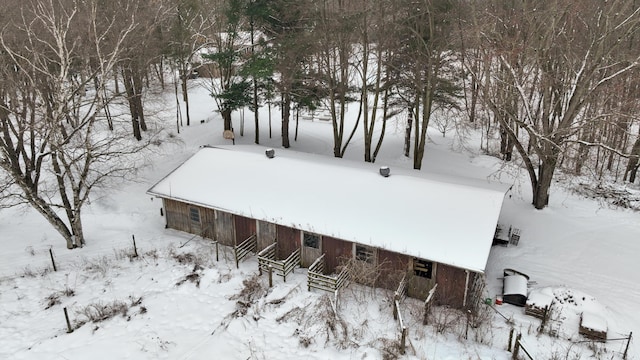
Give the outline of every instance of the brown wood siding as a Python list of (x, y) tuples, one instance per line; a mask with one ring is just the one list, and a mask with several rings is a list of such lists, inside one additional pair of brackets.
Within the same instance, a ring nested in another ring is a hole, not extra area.
[(189, 215), (190, 207), (196, 207), (185, 203), (173, 200), (165, 199), (164, 203), (166, 215), (167, 227), (170, 228), (186, 232), (199, 235), (201, 234), (201, 222), (196, 223), (191, 220)]
[[(215, 239), (224, 245), (232, 246), (242, 241), (259, 230), (258, 237), (260, 250), (272, 243), (274, 238), (278, 240), (277, 253), (277, 259), (283, 259), (289, 256), (293, 251), (301, 246), (301, 232), (294, 228), (262, 222), (257, 227), (256, 220), (230, 214), (225, 212), (200, 207), (169, 199), (163, 199), (163, 203), (167, 227), (178, 230)], [(408, 295), (416, 298), (423, 299), (434, 284), (438, 284), (436, 302), (441, 305), (447, 305), (457, 308), (462, 308), (464, 303), (466, 280), (466, 271), (458, 268), (433, 262), (433, 277), (429, 279), (412, 276), (413, 272), (409, 271), (409, 278)], [(405, 255), (378, 249), (376, 254), (380, 272), (377, 286), (394, 290), (397, 286), (402, 274), (412, 269), (412, 257)], [(327, 236), (322, 236), (322, 252), (326, 254), (325, 261), (325, 273), (330, 274), (336, 272), (336, 268), (353, 257), (353, 243)], [(194, 224), (189, 215), (190, 207), (199, 208), (200, 220), (199, 224)], [(476, 276), (482, 276), (474, 273), (470, 273), (470, 285)]]
[(378, 266), (380, 270), (378, 278), (377, 286), (388, 289), (393, 290), (397, 289), (402, 278), (407, 273), (412, 258), (406, 255), (401, 254), (380, 249), (378, 251)]
[(256, 220), (241, 216), (237, 215), (234, 215), (235, 231), (235, 235), (236, 244), (239, 244), (245, 240), (252, 235), (256, 234)]
[(278, 259), (286, 259), (292, 252), (300, 247), (300, 237), (301, 239), (300, 231), (296, 229), (280, 225), (277, 225), (277, 242), (278, 242), (276, 255)]
[(215, 212), (213, 209), (205, 208), (200, 208), (200, 214), (202, 227), (202, 231), (201, 235), (206, 238), (211, 239), (215, 239)]
[(314, 261), (322, 255), (322, 236), (317, 234), (310, 233), (319, 237), (318, 246), (317, 248), (305, 246), (304, 237), (305, 232), (301, 232), (301, 263), (301, 267), (307, 268), (312, 265)]
[(276, 239), (277, 233), (275, 224), (263, 221), (258, 220), (257, 223), (258, 223), (257, 228), (258, 228), (257, 235), (258, 251), (262, 250), (273, 243)]
[(166, 224), (168, 228), (170, 228), (182, 231), (189, 232), (190, 228), (189, 220), (187, 212), (187, 205), (183, 203), (165, 198), (164, 202), (165, 208)]
[[(437, 263), (431, 261), (431, 278), (427, 278), (423, 276), (416, 275), (414, 269), (414, 257), (411, 260), (409, 275), (409, 280), (407, 290), (407, 295), (411, 297), (423, 300), (427, 298), (429, 291), (435, 286), (436, 282), (436, 276), (438, 265)], [(422, 259), (420, 260), (429, 261), (426, 259)]]
[(235, 246), (235, 239), (234, 224), (233, 215), (222, 211), (216, 210), (215, 213), (215, 239), (221, 244), (229, 246)]
[(327, 236), (322, 236), (322, 243), (323, 253), (325, 253), (325, 274), (331, 274), (336, 272), (336, 268), (352, 258), (352, 253), (353, 243)]
[(464, 302), (466, 278), (466, 272), (465, 270), (438, 263), (436, 271), (436, 281), (438, 285), (436, 293), (436, 300), (439, 305), (448, 305), (455, 308), (462, 308)]
[[(166, 222), (167, 227), (178, 230), (183, 231), (208, 238), (214, 238), (214, 226), (213, 222), (214, 216), (214, 212), (212, 209), (204, 208), (174, 200), (168, 199), (163, 199), (164, 206), (165, 210)], [(198, 208), (200, 219), (197, 223), (191, 220), (190, 215), (190, 208)]]

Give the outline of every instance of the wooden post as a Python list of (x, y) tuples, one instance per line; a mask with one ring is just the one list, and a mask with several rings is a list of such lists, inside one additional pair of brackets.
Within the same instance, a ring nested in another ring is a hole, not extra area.
[(67, 333), (69, 333), (73, 332), (73, 330), (71, 326), (67, 310), (67, 308), (65, 307), (63, 308), (66, 321), (67, 327), (68, 328)]
[(53, 270), (57, 272), (57, 269), (54, 258), (51, 247), (49, 250), (50, 256), (52, 262), (53, 268)]
[(507, 351), (511, 352), (512, 348), (512, 344), (514, 331), (514, 328), (511, 328), (509, 334), (508, 344)]
[(160, 215), (163, 216), (164, 216), (163, 212), (163, 208), (160, 208)]
[(426, 300), (425, 301), (424, 306), (424, 310), (423, 325), (427, 325), (428, 323), (428, 316), (430, 312), (431, 308), (431, 304), (436, 290), (438, 285), (437, 282), (431, 290), (430, 290)]
[(630, 343), (632, 336), (632, 332), (630, 332), (628, 339), (628, 341), (625, 350), (623, 354), (623, 359), (627, 360), (627, 355)]
[(468, 310), (467, 313), (466, 323), (464, 339), (468, 339), (468, 331), (471, 319), (471, 310)]
[(268, 273), (269, 287), (271, 288), (273, 285), (272, 275), (273, 271), (272, 271), (273, 269), (271, 264), (269, 264), (268, 267)]
[(521, 333), (519, 333), (516, 338), (514, 346), (514, 350), (512, 354), (512, 358), (513, 360), (517, 360), (520, 347), (520, 345)]
[(137, 247), (136, 244), (135, 237), (136, 236), (132, 235), (133, 244), (134, 252), (134, 257), (138, 257)]
[(218, 243), (216, 240), (215, 244), (216, 254), (216, 261), (219, 261), (219, 256)]
[(398, 294), (397, 291), (394, 295), (393, 304), (393, 314), (394, 320), (397, 320), (398, 318), (397, 311), (398, 313), (398, 306), (397, 308), (398, 300)]
[(404, 355), (406, 351), (405, 350), (406, 345), (407, 329), (408, 328), (404, 327), (402, 329), (401, 337), (400, 352), (403, 356)]
[(423, 320), (423, 325), (428, 325), (428, 317), (430, 304), (429, 303), (425, 303), (424, 309)]
[(547, 320), (548, 316), (548, 311), (549, 309), (547, 305), (546, 304), (543, 310), (543, 317), (541, 323), (539, 332), (542, 333), (543, 333)]

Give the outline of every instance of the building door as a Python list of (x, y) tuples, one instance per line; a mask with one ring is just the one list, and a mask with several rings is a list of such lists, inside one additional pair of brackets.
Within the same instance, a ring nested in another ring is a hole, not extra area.
[(276, 225), (265, 221), (258, 221), (257, 224), (258, 231), (257, 232), (258, 240), (257, 238), (258, 246), (258, 251), (260, 251), (267, 247), (276, 241)]
[(322, 255), (322, 239), (320, 235), (312, 233), (306, 232), (302, 232), (302, 252), (301, 257), (302, 267), (308, 268), (316, 259)]
[(234, 215), (235, 230), (236, 238), (236, 245), (241, 243), (251, 236), (256, 234), (256, 220), (241, 216), (237, 215)]
[(332, 274), (338, 272), (336, 268), (341, 265), (343, 265), (352, 258), (352, 252), (353, 244), (350, 242), (326, 236), (322, 236), (322, 242), (323, 252), (326, 254), (325, 259), (325, 270), (326, 274)]
[(436, 274), (436, 282), (438, 285), (437, 291), (438, 295), (438, 303), (441, 305), (448, 305), (455, 308), (462, 308), (464, 303), (464, 298), (466, 287), (467, 274), (465, 270), (442, 264), (438, 264)]
[(284, 260), (294, 251), (300, 247), (300, 232), (299, 230), (280, 225), (277, 225), (277, 247), (276, 258), (280, 260)]
[(215, 239), (221, 244), (229, 246), (232, 246), (236, 245), (234, 239), (235, 241), (234, 224), (233, 215), (228, 213), (216, 210), (215, 213)]

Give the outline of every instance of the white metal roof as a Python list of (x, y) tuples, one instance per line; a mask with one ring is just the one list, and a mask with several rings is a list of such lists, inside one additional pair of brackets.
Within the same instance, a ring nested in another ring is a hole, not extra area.
[(263, 147), (239, 145), (225, 148), (204, 147), (150, 189), (147, 193), (160, 197), (173, 199), (244, 216), (385, 249), (475, 271), (484, 271), (495, 231), (505, 192), (501, 188), (476, 180), (421, 173), (413, 170), (391, 169), (391, 176), (385, 178), (378, 173), (379, 165), (355, 162), (280, 149), (275, 150), (275, 157), (270, 159), (265, 156)]

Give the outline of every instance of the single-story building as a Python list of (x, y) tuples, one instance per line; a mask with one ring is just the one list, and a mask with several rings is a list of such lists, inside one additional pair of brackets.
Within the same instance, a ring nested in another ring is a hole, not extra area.
[(325, 254), (325, 273), (330, 274), (347, 261), (352, 261), (376, 272), (375, 285), (395, 290), (402, 275), (409, 275), (407, 295), (423, 299), (437, 282), (436, 302), (458, 308), (467, 306), (476, 282), (482, 280), (505, 193), (505, 188), (482, 181), (401, 169), (390, 169), (390, 175), (383, 176), (383, 169), (374, 164), (356, 162), (281, 149), (265, 151), (265, 147), (240, 145), (229, 147), (204, 147), (151, 188), (147, 193), (162, 198), (167, 227), (211, 238), (225, 245), (235, 245), (256, 234), (259, 251), (277, 241), (277, 257), (282, 260), (297, 249), (301, 250), (302, 267), (309, 267), (320, 255)]

